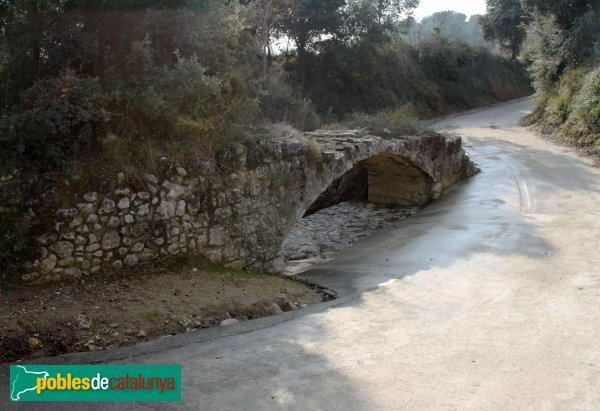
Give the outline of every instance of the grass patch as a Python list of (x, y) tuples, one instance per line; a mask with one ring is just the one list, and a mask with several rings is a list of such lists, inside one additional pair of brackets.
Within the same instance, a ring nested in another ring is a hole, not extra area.
[[(96, 277), (87, 277), (77, 281), (47, 284), (42, 287), (0, 285), (0, 362), (73, 352), (102, 350), (133, 344), (170, 334), (182, 333), (219, 325), (222, 320), (232, 318), (241, 321), (273, 315), (273, 303), (277, 303), (284, 312), (290, 310), (292, 303), (296, 309), (329, 299), (317, 288), (290, 279), (267, 274), (230, 269), (199, 256), (174, 258)], [(83, 314), (91, 324), (89, 329), (79, 329), (76, 318)], [(30, 345), (30, 337), (38, 338), (39, 343)]]
[(351, 114), (348, 118), (343, 121), (327, 125), (324, 129), (335, 129), (346, 128), (355, 129), (359, 128), (364, 129), (371, 134), (386, 138), (393, 138), (408, 135), (415, 135), (427, 131), (424, 122), (420, 121), (412, 105), (408, 104), (394, 109), (381, 111), (375, 114), (357, 113)]

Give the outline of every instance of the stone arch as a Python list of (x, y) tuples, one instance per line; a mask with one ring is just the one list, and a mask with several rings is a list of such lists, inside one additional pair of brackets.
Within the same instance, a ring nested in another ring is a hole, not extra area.
[(433, 199), (433, 189), (434, 183), (432, 177), (406, 159), (397, 154), (391, 153), (385, 153), (371, 157), (360, 162), (366, 169), (368, 173), (368, 200), (373, 203), (394, 206), (424, 206)]
[[(0, 177), (0, 198), (8, 194), (10, 207), (0, 207), (0, 214), (17, 212), (17, 206), (31, 202), (34, 216), (23, 214), (25, 224), (45, 228), (32, 240), (37, 248), (29, 255), (22, 258), (23, 280), (40, 282), (71, 278), (140, 263), (166, 255), (202, 254), (212, 261), (234, 267), (276, 272), (280, 262), (282, 244), (294, 225), (325, 190), (341, 178), (359, 169), (370, 202), (401, 206), (420, 206), (438, 197), (455, 182), (476, 172), (476, 168), (466, 157), (459, 137), (446, 137), (434, 133), (396, 138), (369, 135), (362, 130), (323, 130), (305, 134), (303, 138), (264, 139), (256, 142), (255, 157), (250, 161), (245, 147), (241, 143), (211, 159), (192, 159), (183, 167), (161, 158), (155, 174), (144, 173), (138, 178), (130, 178), (121, 173), (87, 193), (79, 192), (57, 205), (47, 201), (46, 193), (35, 194), (30, 200), (24, 195), (13, 203), (14, 192), (27, 192), (40, 180), (22, 176)], [(53, 191), (63, 186), (53, 183)]]

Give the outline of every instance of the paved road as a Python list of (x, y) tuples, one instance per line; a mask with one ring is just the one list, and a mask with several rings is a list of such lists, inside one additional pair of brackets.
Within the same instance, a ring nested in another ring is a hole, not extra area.
[[(210, 340), (198, 343), (198, 336), (121, 352), (122, 362), (157, 363), (180, 363), (184, 365), (184, 402), (179, 405), (163, 404), (155, 409), (228, 410), (521, 409), (598, 409), (600, 402), (600, 171), (568, 150), (543, 141), (517, 125), (517, 120), (530, 108), (527, 99), (453, 118), (439, 125), (464, 136), (467, 151), (483, 170), (481, 174), (451, 190), (446, 196), (397, 229), (380, 232), (339, 255), (335, 261), (306, 274), (348, 295), (336, 306), (319, 308), (277, 325), (265, 322), (244, 329), (243, 335), (223, 336), (214, 331)], [(138, 404), (128, 408), (150, 409), (148, 405)]]

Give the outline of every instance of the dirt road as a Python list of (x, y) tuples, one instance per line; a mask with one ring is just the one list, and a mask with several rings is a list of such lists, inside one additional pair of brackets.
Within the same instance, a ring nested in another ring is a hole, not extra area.
[[(181, 404), (135, 405), (128, 409), (252, 410), (507, 409), (598, 409), (600, 398), (600, 171), (568, 150), (546, 142), (517, 125), (517, 120), (530, 108), (527, 99), (457, 117), (440, 125), (464, 136), (468, 153), (483, 171), (395, 230), (382, 231), (339, 254), (335, 261), (314, 269), (306, 275), (348, 296), (335, 307), (325, 307), (275, 325), (261, 323), (233, 336), (215, 335), (211, 341), (161, 344), (113, 355), (126, 363), (180, 363), (184, 365), (184, 400)], [(8, 398), (4, 388), (0, 388), (3, 401)], [(118, 404), (104, 409), (123, 409)]]

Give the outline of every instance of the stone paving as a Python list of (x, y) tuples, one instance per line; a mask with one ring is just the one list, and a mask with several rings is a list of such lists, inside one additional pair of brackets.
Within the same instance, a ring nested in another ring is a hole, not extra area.
[(408, 208), (389, 208), (362, 201), (348, 201), (322, 210), (304, 218), (297, 223), (291, 231), (283, 246), (283, 254), (286, 264), (284, 275), (294, 275), (304, 271), (316, 263), (329, 261), (336, 252), (349, 247), (357, 241), (370, 235), (377, 230), (396, 227), (399, 222), (417, 213), (420, 209), (416, 207)]

